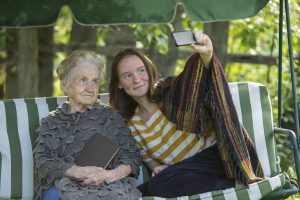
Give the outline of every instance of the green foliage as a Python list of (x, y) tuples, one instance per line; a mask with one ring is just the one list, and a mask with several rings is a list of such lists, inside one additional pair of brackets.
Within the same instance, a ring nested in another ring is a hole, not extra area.
[(183, 69), (186, 61), (185, 59), (181, 59), (177, 60), (174, 72), (174, 75), (178, 75)]
[(54, 34), (55, 32), (54, 41), (56, 43), (62, 43), (67, 44), (70, 39), (70, 35), (72, 26), (72, 17), (71, 10), (67, 7), (63, 7), (60, 13), (60, 15), (57, 21), (54, 26)]
[(234, 53), (238, 52), (241, 53), (259, 54), (264, 55), (275, 55), (278, 51), (273, 51), (276, 49), (271, 49), (274, 39), (278, 40), (278, 19), (279, 7), (278, 2), (269, 2), (269, 4), (257, 15), (253, 17), (242, 20), (235, 20), (231, 21), (230, 30), (229, 47), (228, 51)]
[(198, 23), (200, 22), (192, 21), (186, 14), (183, 14), (182, 18), (183, 16), (182, 26), (186, 29), (197, 31), (203, 30), (203, 23)]
[(173, 29), (173, 27), (169, 24), (139, 24), (141, 25), (132, 24), (131, 27), (135, 28), (135, 32), (137, 37), (137, 43), (140, 48), (142, 48), (146, 49), (150, 47), (150, 45), (155, 44), (155, 46), (159, 53), (164, 54), (166, 54), (168, 50), (168, 43), (170, 38), (170, 34)]
[[(277, 1), (273, 2), (271, 1), (257, 16), (243, 20), (235, 20), (231, 22), (230, 29), (228, 51), (232, 53), (246, 53), (254, 55), (268, 55), (277, 57), (278, 53), (279, 29), (278, 25), (279, 23), (279, 5)], [(277, 95), (278, 91), (277, 89), (278, 73), (277, 66), (265, 66), (249, 65), (231, 64), (227, 66), (227, 74), (230, 81), (257, 81), (267, 85), (270, 91), (274, 114), (274, 121), (277, 122)], [(288, 55), (288, 48), (286, 28), (286, 24), (284, 21), (283, 46), (283, 92), (282, 96), (283, 113), (287, 113), (291, 112), (292, 104), (291, 84)], [(300, 10), (299, 1), (291, 6), (291, 13), (290, 11), (292, 28), (293, 37), (292, 42), (293, 42), (294, 54), (299, 56), (300, 49), (299, 46), (299, 39), (300, 29), (297, 25), (300, 23), (299, 16)], [(289, 114), (282, 118), (286, 122), (293, 122)], [(295, 68), (299, 70), (299, 63), (295, 62)]]
[(101, 46), (105, 46), (106, 44), (106, 38), (107, 26), (102, 26), (104, 27), (99, 27), (98, 30), (98, 36), (97, 45)]
[[(256, 16), (248, 19), (232, 21), (230, 26), (229, 41), (229, 52), (234, 53), (245, 53), (255, 55), (268, 55), (277, 57), (279, 49), (279, 7), (278, 2), (270, 2), (266, 8)], [(248, 64), (227, 64), (226, 70), (229, 81), (255, 81), (267, 85), (271, 98), (273, 110), (273, 118), (276, 126), (278, 126), (278, 108), (277, 110), (278, 102), (278, 66), (272, 66)], [(284, 21), (283, 34), (283, 61), (282, 68), (283, 72), (282, 79), (283, 83), (282, 94), (282, 121), (293, 126), (289, 128), (294, 128), (293, 109), (293, 105), (289, 61), (288, 43), (287, 38), (286, 24)], [(290, 144), (286, 137), (279, 137), (275, 140), (279, 143), (278, 152), (281, 162), (281, 168), (289, 173), (290, 176), (295, 177), (295, 173), (293, 170), (293, 161), (291, 152), (286, 150)], [(293, 49), (293, 54), (299, 58), (300, 47), (299, 42), (300, 30), (299, 23), (300, 25), (299, 15), (300, 11), (299, 0), (298, 2), (294, 2), (290, 12), (293, 38), (292, 37)], [(295, 60), (294, 64), (296, 72), (296, 76), (299, 80), (299, 60)], [(297, 88), (298, 100), (300, 96), (299, 83), (297, 83)]]

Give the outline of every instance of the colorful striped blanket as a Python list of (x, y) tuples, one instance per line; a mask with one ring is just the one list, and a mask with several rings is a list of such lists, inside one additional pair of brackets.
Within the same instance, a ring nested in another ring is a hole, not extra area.
[(170, 121), (177, 124), (178, 129), (200, 134), (204, 134), (210, 131), (215, 131), (217, 135), (220, 155), (228, 178), (232, 177), (242, 182), (247, 185), (252, 180), (256, 177), (263, 177), (263, 173), (262, 168), (250, 138), (243, 126), (239, 122), (237, 113), (234, 105), (225, 74), (216, 56), (214, 55), (208, 70), (204, 67), (199, 54), (196, 53), (189, 58), (182, 73), (175, 77), (169, 77), (158, 82), (155, 89), (154, 100), (159, 103), (161, 110)]

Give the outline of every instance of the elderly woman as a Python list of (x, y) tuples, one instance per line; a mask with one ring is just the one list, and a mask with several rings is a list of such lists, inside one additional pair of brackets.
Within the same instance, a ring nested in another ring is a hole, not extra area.
[[(64, 94), (68, 96), (68, 101), (64, 103), (41, 121), (41, 125), (37, 130), (38, 136), (34, 153), (35, 164), (37, 176), (37, 182), (38, 198), (46, 199), (137, 199), (140, 197), (140, 193), (135, 187), (141, 161), (134, 141), (130, 134), (130, 132), (119, 113), (97, 100), (100, 79), (101, 67), (101, 63), (98, 56), (94, 52), (78, 50), (71, 53), (60, 65), (57, 70), (58, 76), (61, 82), (61, 88)], [(84, 148), (95, 134), (101, 134), (111, 141), (119, 145), (120, 149), (109, 164), (106, 169), (94, 166), (78, 166), (75, 164), (79, 154)]]

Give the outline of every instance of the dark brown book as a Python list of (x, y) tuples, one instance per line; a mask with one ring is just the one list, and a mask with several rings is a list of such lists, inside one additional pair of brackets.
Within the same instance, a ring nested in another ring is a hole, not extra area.
[(87, 145), (79, 154), (76, 164), (79, 166), (96, 166), (101, 167), (105, 169), (107, 166), (111, 161), (119, 150), (119, 146), (100, 134), (95, 134), (97, 135), (93, 136)]

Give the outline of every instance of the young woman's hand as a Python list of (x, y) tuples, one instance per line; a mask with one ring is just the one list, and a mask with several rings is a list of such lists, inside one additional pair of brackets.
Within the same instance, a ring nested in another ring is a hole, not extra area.
[(265, 176), (265, 178), (255, 177), (253, 178), (252, 178), (248, 180), (248, 184), (250, 184), (261, 181), (267, 179)]
[(153, 169), (152, 176), (154, 176), (168, 167), (170, 165), (161, 165), (159, 166), (158, 166)]
[(211, 39), (205, 34), (204, 34), (200, 32), (196, 32), (194, 33), (195, 37), (197, 43), (191, 45), (193, 49), (199, 53), (202, 60), (203, 60), (204, 64), (205, 67), (208, 68), (210, 64), (213, 54), (213, 47)]

